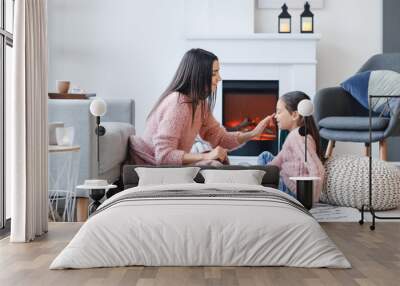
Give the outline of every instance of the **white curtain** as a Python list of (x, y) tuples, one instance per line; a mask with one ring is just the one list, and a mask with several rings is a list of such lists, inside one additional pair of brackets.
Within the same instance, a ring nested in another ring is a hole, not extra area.
[(16, 0), (15, 4), (14, 33), (14, 48), (13, 94), (6, 101), (9, 108), (6, 112), (7, 127), (6, 134), (7, 149), (6, 161), (9, 176), (5, 179), (10, 181), (7, 185), (11, 188), (11, 233), (10, 242), (28, 242), (48, 231), (48, 160), (47, 101), (47, 72), (48, 60), (47, 45), (47, 0)]

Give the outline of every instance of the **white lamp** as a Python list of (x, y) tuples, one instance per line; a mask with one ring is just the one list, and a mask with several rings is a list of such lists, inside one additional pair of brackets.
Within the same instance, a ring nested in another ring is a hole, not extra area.
[(104, 127), (100, 125), (100, 117), (105, 115), (107, 108), (106, 102), (102, 99), (98, 98), (98, 99), (93, 100), (90, 105), (90, 111), (92, 115), (96, 117), (96, 127), (95, 132), (97, 136), (97, 153), (98, 171), (98, 176), (100, 172), (99, 165), (100, 167), (99, 150), (99, 136), (103, 136), (104, 135), (106, 131)]
[(100, 117), (104, 116), (107, 110), (107, 106), (105, 101), (101, 98), (97, 98), (92, 101), (90, 105), (90, 113), (96, 117), (96, 127), (95, 132), (97, 136), (97, 174), (96, 179), (90, 180), (85, 180), (85, 185), (78, 187), (85, 189), (89, 189), (89, 196), (93, 201), (89, 206), (88, 211), (89, 215), (96, 211), (97, 207), (101, 204), (100, 201), (104, 196), (107, 190), (112, 187), (116, 187), (113, 185), (108, 185), (107, 180), (99, 180), (100, 172), (100, 164), (99, 141), (99, 136), (103, 136), (106, 132), (105, 128), (100, 125)]
[(313, 114), (314, 110), (314, 106), (311, 100), (307, 99), (302, 99), (298, 105), (298, 111), (300, 115), (305, 116), (309, 116)]
[(297, 107), (298, 113), (302, 116), (304, 117), (305, 139), (305, 161), (307, 164), (307, 128), (306, 117), (310, 116), (313, 114), (314, 110), (314, 106), (311, 100), (307, 99), (304, 99), (300, 101)]
[(100, 117), (104, 115), (105, 114), (107, 110), (107, 106), (105, 101), (102, 99), (98, 98), (98, 99), (93, 100), (90, 105), (90, 111), (92, 115)]
[[(307, 209), (311, 209), (313, 204), (313, 180), (319, 179), (314, 177), (304, 177), (301, 175), (303, 177), (293, 178), (296, 179), (296, 197)], [(314, 111), (314, 107), (312, 101), (308, 99), (303, 99), (305, 100), (300, 101), (297, 107), (298, 112), (304, 119), (304, 125), (305, 147), (305, 164), (307, 164), (307, 117), (312, 115)], [(299, 129), (300, 135), (303, 135), (301, 129)]]

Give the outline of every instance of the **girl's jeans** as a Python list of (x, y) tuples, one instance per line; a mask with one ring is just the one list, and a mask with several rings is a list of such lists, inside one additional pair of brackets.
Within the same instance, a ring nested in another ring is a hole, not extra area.
[[(263, 151), (258, 157), (258, 164), (261, 165), (266, 165), (274, 159), (274, 155), (272, 154), (268, 151)], [(283, 178), (280, 178), (279, 185), (279, 190), (296, 198), (296, 195), (292, 192), (289, 189), (284, 183), (282, 179)]]

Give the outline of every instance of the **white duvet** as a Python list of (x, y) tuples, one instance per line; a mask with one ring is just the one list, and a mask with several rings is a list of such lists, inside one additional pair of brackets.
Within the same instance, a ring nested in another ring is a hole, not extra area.
[(187, 196), (167, 198), (144, 198), (129, 200), (120, 200), (138, 192), (176, 190), (206, 192), (211, 189), (222, 191), (264, 191), (273, 197), (281, 198), (293, 204), (296, 200), (277, 190), (261, 186), (230, 184), (180, 184), (173, 185), (137, 187), (126, 190), (105, 201), (99, 208), (97, 213), (86, 222), (72, 240), (50, 265), (50, 269), (106, 267), (135, 265), (156, 266), (270, 266), (317, 267), (350, 268), (350, 264), (312, 216), (289, 203), (283, 203), (279, 200), (248, 197), (193, 197)]

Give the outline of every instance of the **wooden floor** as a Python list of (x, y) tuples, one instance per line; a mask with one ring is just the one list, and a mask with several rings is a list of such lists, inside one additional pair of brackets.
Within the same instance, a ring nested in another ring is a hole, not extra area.
[(48, 270), (49, 265), (54, 258), (59, 253), (80, 227), (80, 223), (51, 223), (49, 233), (42, 238), (29, 244), (10, 244), (7, 238), (0, 241), (0, 286), (17, 285), (66, 285), (70, 286), (91, 285), (165, 285), (169, 286), (188, 285), (342, 285), (386, 285), (400, 285), (400, 223), (378, 222), (377, 229), (373, 232), (369, 230), (368, 225), (361, 226), (355, 223), (323, 223), (323, 227), (350, 261), (354, 268), (348, 270), (332, 269), (311, 269), (280, 267), (136, 267), (108, 268), (81, 270)]

